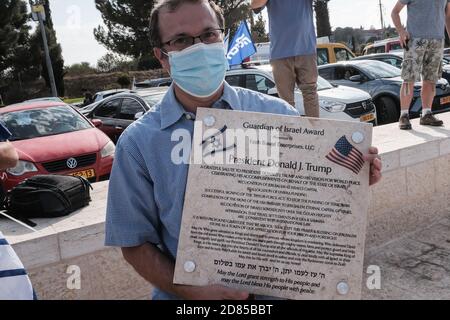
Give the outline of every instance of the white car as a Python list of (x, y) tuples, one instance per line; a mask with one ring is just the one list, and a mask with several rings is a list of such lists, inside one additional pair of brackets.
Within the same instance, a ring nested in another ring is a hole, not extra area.
[[(320, 110), (320, 118), (339, 120), (370, 122), (376, 125), (376, 109), (369, 94), (361, 90), (343, 86), (334, 86), (320, 76), (318, 82), (318, 90)], [(244, 68), (234, 69), (227, 71), (226, 80), (230, 85), (249, 89), (274, 96), (278, 96), (272, 72), (271, 65), (262, 65)], [(295, 106), (300, 113), (304, 116), (303, 98), (300, 90), (295, 88)]]

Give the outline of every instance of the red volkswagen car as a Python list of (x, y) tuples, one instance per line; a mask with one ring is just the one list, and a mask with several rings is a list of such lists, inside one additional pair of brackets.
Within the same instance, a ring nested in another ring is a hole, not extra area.
[(16, 167), (0, 172), (1, 193), (9, 190), (25, 179), (38, 174), (64, 174), (82, 176), (93, 182), (107, 180), (111, 171), (115, 149), (113, 142), (101, 131), (77, 111), (70, 106), (60, 102), (43, 101), (39, 102), (32, 102), (13, 105), (0, 109), (0, 118), (12, 134), (10, 140), (19, 154), (19, 162)]

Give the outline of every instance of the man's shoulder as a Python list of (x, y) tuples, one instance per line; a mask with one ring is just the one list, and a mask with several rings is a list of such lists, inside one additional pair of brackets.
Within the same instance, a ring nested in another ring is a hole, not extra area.
[(240, 101), (241, 107), (243, 111), (260, 112), (272, 113), (286, 115), (299, 115), (298, 111), (293, 107), (282, 99), (265, 94), (261, 93), (251, 90), (243, 88), (238, 87), (233, 89), (235, 89)]

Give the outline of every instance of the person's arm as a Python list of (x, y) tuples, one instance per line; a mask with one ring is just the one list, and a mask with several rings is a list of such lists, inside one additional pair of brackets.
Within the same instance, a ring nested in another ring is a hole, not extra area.
[(393, 22), (398, 33), (400, 38), (400, 42), (402, 47), (406, 47), (406, 43), (409, 38), (410, 40), (410, 36), (409, 34), (403, 26), (401, 22), (400, 13), (405, 6), (405, 4), (400, 1), (399, 0), (393, 9), (391, 15)]
[(184, 299), (193, 300), (244, 300), (248, 298), (249, 294), (245, 292), (218, 285), (210, 285), (201, 287), (195, 286), (177, 285), (173, 283), (174, 269), (175, 265), (173, 261), (161, 252), (155, 245), (148, 243), (137, 247), (122, 248), (122, 252), (125, 259), (143, 278), (155, 286), (164, 291), (172, 294)]
[(252, 0), (251, 3), (251, 8), (254, 9), (262, 8), (263, 7), (267, 4), (268, 0)]
[(450, 3), (448, 2), (447, 1), (446, 10), (446, 27), (448, 35), (450, 35)]
[(201, 287), (173, 285), (174, 259), (161, 251), (157, 245), (162, 244), (163, 240), (160, 236), (160, 227), (159, 211), (154, 196), (153, 183), (144, 159), (136, 142), (125, 131), (117, 143), (114, 162), (109, 184), (105, 232), (105, 245), (110, 246), (120, 247), (125, 259), (140, 275), (154, 286), (164, 291), (186, 299), (244, 299), (248, 298), (248, 293), (226, 288), (220, 285)]
[(9, 141), (4, 141), (6, 142), (0, 142), (0, 170), (4, 170), (10, 168), (15, 167), (18, 161), (18, 155), (14, 147)]

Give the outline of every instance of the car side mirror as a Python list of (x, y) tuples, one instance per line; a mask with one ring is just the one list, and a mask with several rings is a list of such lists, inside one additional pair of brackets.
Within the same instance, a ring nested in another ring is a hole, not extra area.
[(267, 94), (272, 96), (277, 97), (279, 96), (278, 93), (277, 89), (274, 87), (275, 88), (270, 88), (267, 93)]
[(137, 114), (136, 112), (134, 119), (137, 120), (141, 117), (143, 116), (144, 112), (138, 112)]
[(97, 128), (101, 127), (103, 124), (103, 122), (99, 119), (92, 119), (91, 121), (93, 125)]
[(364, 80), (364, 78), (360, 75), (356, 75), (349, 77), (349, 80), (353, 82), (363, 82)]

